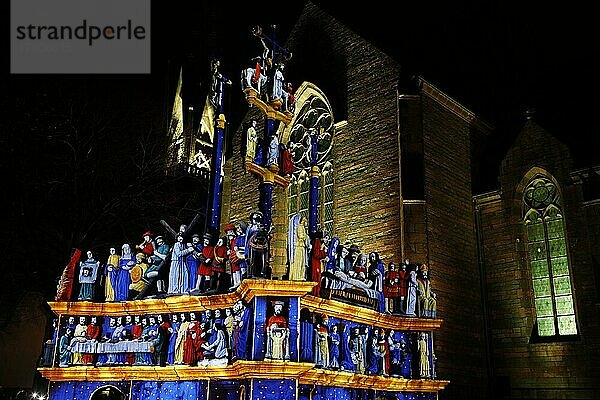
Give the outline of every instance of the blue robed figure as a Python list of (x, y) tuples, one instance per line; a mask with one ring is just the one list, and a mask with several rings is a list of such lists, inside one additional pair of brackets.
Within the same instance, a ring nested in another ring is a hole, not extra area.
[(377, 375), (379, 371), (379, 360), (378, 337), (378, 329), (372, 329), (369, 337), (367, 341), (366, 356), (366, 374)]
[(188, 254), (185, 261), (187, 266), (188, 271), (189, 285), (189, 289), (192, 290), (196, 287), (198, 265), (199, 265), (200, 260), (196, 257), (195, 252), (201, 253), (203, 247), (200, 241), (200, 237), (197, 233), (192, 236), (192, 247), (194, 248), (194, 252)]
[(122, 254), (118, 264), (118, 269), (114, 271), (114, 281), (113, 286), (115, 293), (115, 301), (126, 301), (129, 293), (129, 285), (131, 284), (130, 271), (135, 264), (135, 258), (131, 251), (129, 244), (123, 244), (122, 249)]
[(247, 350), (248, 346), (249, 331), (251, 320), (250, 309), (244, 306), (242, 302), (238, 301), (234, 306), (234, 312), (236, 316), (236, 324), (234, 330), (234, 338), (233, 342), (234, 350), (233, 348), (235, 358), (243, 360), (247, 360), (248, 358)]

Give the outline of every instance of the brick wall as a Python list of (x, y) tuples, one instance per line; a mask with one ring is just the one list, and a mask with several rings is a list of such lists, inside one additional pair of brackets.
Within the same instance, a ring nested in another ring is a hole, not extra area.
[[(490, 333), (494, 371), (498, 393), (507, 398), (598, 398), (600, 391), (597, 379), (600, 375), (600, 331), (595, 283), (591, 261), (588, 229), (597, 229), (598, 221), (592, 208), (582, 209), (581, 186), (572, 184), (569, 176), (571, 164), (568, 149), (531, 121), (527, 121), (524, 129), (502, 163), (501, 176), (501, 195), (480, 205), (490, 322)], [(535, 317), (531, 273), (527, 257), (526, 238), (521, 221), (522, 189), (533, 168), (548, 171), (557, 181), (561, 188), (576, 310), (580, 336), (576, 341), (547, 343), (530, 343)]]
[[(399, 119), (396, 86), (401, 71), (394, 61), (323, 12), (309, 3), (292, 32), (289, 47), (295, 53), (288, 72), (296, 81), (308, 80), (320, 87), (333, 105), (335, 123), (345, 118), (348, 122), (335, 132), (333, 156), (335, 168), (335, 189), (334, 235), (357, 244), (363, 252), (378, 251), (385, 263), (401, 261), (401, 212), (398, 120), (409, 132), (404, 143), (409, 147), (401, 153), (414, 155), (401, 177), (412, 186), (414, 195), (420, 194), (426, 201), (405, 202), (402, 206), (404, 217), (404, 253), (414, 261), (430, 262), (433, 288), (438, 294), (438, 313), (446, 322), (436, 336), (436, 354), (438, 358), (438, 377), (452, 380), (451, 385), (440, 395), (444, 398), (478, 398), (483, 396), (485, 369), (483, 361), (479, 283), (472, 205), (470, 158), (470, 125), (426, 95), (412, 98), (413, 103)], [(241, 128), (233, 140), (233, 156), (226, 164), (223, 223), (245, 219), (258, 202), (258, 181), (244, 173), (240, 153)], [(274, 268), (282, 276), (284, 272), (287, 201), (284, 190), (276, 189), (274, 203), (275, 245), (276, 258)], [(318, 55), (325, 52), (324, 45), (331, 59), (343, 63), (344, 70), (339, 73), (319, 68)], [(312, 70), (301, 69), (298, 59), (311, 60)], [(258, 117), (257, 110), (251, 108), (245, 121)], [(417, 174), (409, 165), (418, 165), (423, 169)], [(301, 41), (310, 40), (310, 46), (301, 45)]]
[[(335, 202), (334, 221), (335, 235), (357, 244), (363, 252), (379, 251), (381, 256), (387, 261), (400, 259), (399, 232), (399, 171), (396, 111), (396, 84), (399, 74), (399, 66), (388, 57), (313, 5), (308, 4), (292, 33), (288, 46), (295, 54), (289, 70), (294, 71), (294, 60), (301, 57), (314, 60), (315, 56), (306, 49), (300, 55), (295, 49), (296, 38), (305, 36), (308, 30), (312, 35), (327, 38), (327, 45), (337, 53), (331, 57), (345, 60), (345, 90), (336, 90), (347, 94), (347, 104), (342, 106), (338, 102), (346, 99), (339, 96), (330, 101), (338, 103), (334, 108), (334, 121), (339, 122), (343, 111), (335, 115), (336, 110), (347, 110), (347, 124), (335, 132), (333, 153)], [(258, 205), (258, 181), (244, 172), (240, 155), (242, 131), (241, 127), (236, 133), (233, 142), (233, 157), (227, 161), (224, 188), (223, 222), (247, 220), (249, 212)], [(275, 231), (273, 246), (276, 258), (274, 267), (278, 275), (284, 274), (287, 221), (287, 193), (278, 187), (275, 191), (273, 216)], [(297, 82), (305, 79), (301, 68), (296, 67), (295, 75), (290, 74)], [(259, 117), (256, 109), (251, 109), (244, 121)], [(312, 43), (311, 49), (318, 53), (318, 43)], [(364, 74), (369, 69), (379, 71), (372, 74)]]
[(437, 336), (436, 353), (438, 360), (438, 372), (441, 377), (450, 379), (453, 383), (440, 396), (444, 398), (482, 398), (485, 394), (485, 369), (482, 335), (480, 285), (476, 249), (475, 230), (472, 209), (470, 158), (470, 125), (424, 93), (421, 97), (424, 152), (425, 214), (429, 265), (431, 273), (432, 286), (438, 295), (438, 313), (445, 322)]

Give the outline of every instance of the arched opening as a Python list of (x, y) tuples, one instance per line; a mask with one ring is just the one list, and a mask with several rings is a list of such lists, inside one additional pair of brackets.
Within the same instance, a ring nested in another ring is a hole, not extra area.
[(113, 386), (103, 386), (94, 391), (89, 400), (125, 400), (126, 398), (125, 394), (115, 387)]
[(291, 124), (282, 133), (281, 141), (290, 145), (294, 160), (294, 169), (288, 189), (288, 220), (297, 213), (308, 219), (309, 205), (310, 178), (313, 173), (311, 145), (316, 135), (317, 141), (316, 164), (318, 168), (319, 184), (319, 193), (317, 205), (317, 227), (324, 227), (329, 232), (333, 232), (334, 226), (334, 165), (332, 157), (333, 151), (334, 119), (330, 103), (322, 91), (312, 83), (304, 82), (297, 91), (297, 111)]
[(527, 180), (522, 193), (522, 220), (525, 228), (531, 273), (536, 317), (533, 338), (547, 339), (577, 335), (578, 331), (577, 327), (574, 302), (566, 232), (561, 202), (560, 190), (556, 182), (549, 175), (538, 172)]

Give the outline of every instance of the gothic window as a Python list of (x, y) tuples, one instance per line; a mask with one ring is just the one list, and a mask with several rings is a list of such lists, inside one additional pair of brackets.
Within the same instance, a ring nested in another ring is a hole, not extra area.
[(317, 205), (317, 226), (324, 226), (329, 232), (333, 232), (334, 166), (332, 162), (333, 120), (328, 103), (318, 95), (313, 93), (307, 96), (300, 96), (298, 103), (298, 112), (290, 131), (289, 137), (294, 163), (294, 169), (288, 190), (288, 217), (291, 218), (294, 214), (299, 213), (308, 219), (310, 183), (313, 155), (311, 149), (313, 140), (317, 139), (316, 163), (320, 170), (319, 181), (319, 197)]
[(328, 161), (325, 165), (323, 169), (323, 177), (322, 181), (323, 185), (322, 191), (323, 197), (322, 221), (325, 228), (328, 232), (333, 232), (334, 203), (334, 189), (333, 164)]
[(544, 176), (536, 176), (527, 186), (524, 192), (523, 205), (523, 220), (525, 224), (532, 277), (536, 315), (537, 335), (541, 338), (578, 335), (577, 329), (566, 238), (564, 219), (560, 202), (560, 196), (557, 186), (549, 179)]
[(309, 190), (310, 186), (309, 177), (306, 171), (301, 171), (298, 181), (299, 181), (299, 201), (297, 211), (299, 213), (308, 220), (309, 198)]

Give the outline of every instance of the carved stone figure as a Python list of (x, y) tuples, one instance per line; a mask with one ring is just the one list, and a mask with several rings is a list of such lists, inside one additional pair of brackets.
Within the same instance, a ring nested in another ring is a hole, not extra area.
[(279, 149), (279, 174), (284, 177), (289, 176), (293, 173), (294, 168), (293, 155), (291, 149), (294, 143), (288, 142), (287, 146), (280, 142)]
[(71, 363), (72, 356), (71, 349), (71, 342), (73, 335), (73, 328), (67, 327), (65, 332), (63, 336), (59, 340), (58, 348), (59, 350), (59, 367), (68, 367)]
[(380, 356), (379, 349), (379, 328), (372, 328), (370, 336), (368, 336), (366, 347), (367, 352), (365, 374), (376, 375), (380, 373), (379, 366), (379, 360)]
[(270, 137), (269, 141), (269, 145), (267, 153), (267, 160), (266, 164), (271, 170), (274, 166), (275, 172), (277, 172), (279, 163), (279, 140), (277, 134), (275, 134)]
[[(170, 250), (170, 246), (165, 242), (163, 236), (156, 236), (156, 245), (157, 247), (153, 254), (149, 259), (150, 264), (148, 269), (146, 273), (146, 278), (150, 280), (157, 277), (160, 264), (165, 260)], [(157, 289), (160, 294), (165, 292), (164, 280), (157, 280)]]
[(180, 313), (180, 319), (181, 321), (176, 340), (175, 348), (174, 363), (179, 365), (184, 363), (184, 357), (185, 343), (187, 339), (187, 330), (190, 324), (186, 319), (186, 315), (184, 313)]
[(296, 104), (295, 97), (293, 93), (293, 87), (291, 83), (287, 82), (285, 85), (282, 95), (283, 97), (283, 105), (282, 110), (285, 112), (294, 113)]
[[(97, 343), (100, 338), (101, 334), (101, 328), (98, 323), (97, 318), (98, 317), (92, 316), (86, 330), (86, 341), (91, 342), (93, 344)], [(84, 365), (93, 365), (94, 363), (95, 354), (91, 353), (84, 353), (82, 360)]]
[(217, 243), (213, 251), (213, 258), (211, 275), (210, 284), (210, 288), (212, 291), (216, 291), (219, 289), (220, 283), (225, 273), (225, 267), (227, 259), (227, 237), (222, 237), (217, 240)]
[(429, 357), (429, 350), (427, 340), (427, 334), (423, 332), (419, 333), (419, 338), (417, 344), (417, 349), (419, 356), (419, 369), (420, 373), (419, 374), (420, 378), (430, 378), (431, 376)]
[(397, 302), (398, 304), (399, 297), (400, 279), (398, 275), (398, 271), (396, 269), (396, 264), (392, 263), (389, 263), (388, 270), (385, 275), (384, 284), (384, 296), (386, 304), (386, 312), (390, 313), (394, 313), (399, 308)]
[(214, 326), (212, 330), (215, 334), (211, 337), (210, 342), (204, 345), (204, 360), (199, 363), (200, 366), (226, 366), (228, 361), (228, 355), (227, 336), (225, 328), (221, 322), (215, 322)]
[(197, 272), (197, 278), (195, 290), (201, 293), (208, 290), (212, 273), (212, 267), (214, 259), (214, 248), (213, 235), (207, 232), (203, 236), (203, 245), (200, 253), (195, 253), (195, 254), (199, 261)]
[(148, 265), (145, 260), (145, 255), (142, 253), (138, 253), (136, 256), (136, 263), (130, 271), (130, 275), (131, 279), (130, 289), (137, 292), (141, 292), (146, 286), (146, 284), (143, 279), (148, 269)]
[(233, 344), (233, 358), (244, 360), (248, 359), (247, 354), (249, 330), (251, 322), (250, 311), (240, 299), (234, 305), (233, 309), (235, 317), (234, 337)]
[[(87, 323), (85, 317), (81, 316), (79, 319), (79, 323), (76, 325), (71, 343), (72, 348), (78, 342), (80, 343), (85, 342), (86, 338), (87, 330)], [(83, 356), (82, 352), (78, 351), (72, 351), (72, 365), (83, 365)]]
[(184, 351), (183, 360), (184, 364), (195, 366), (198, 360), (198, 354), (197, 350), (200, 344), (199, 341), (201, 332), (200, 329), (200, 322), (196, 320), (196, 315), (193, 311), (190, 315), (190, 321), (187, 327), (186, 335), (186, 339), (184, 347)]
[(156, 246), (153, 240), (153, 236), (151, 232), (149, 231), (148, 231), (143, 234), (142, 239), (143, 237), (143, 241), (140, 245), (136, 245), (136, 251), (140, 252), (144, 254), (145, 258), (149, 257), (153, 254), (156, 247)]
[(171, 324), (167, 317), (160, 314), (158, 317), (160, 325), (158, 326), (157, 336), (154, 340), (153, 344), (154, 350), (154, 363), (162, 367), (166, 366), (169, 347), (169, 340), (172, 329)]
[(280, 63), (276, 65), (276, 68), (273, 77), (273, 86), (271, 94), (271, 101), (282, 99), (283, 95), (283, 90), (284, 74), (283, 76), (284, 65)]
[(273, 315), (267, 320), (267, 345), (265, 355), (265, 359), (289, 360), (290, 356), (289, 351), (289, 335), (290, 333), (287, 321), (283, 315), (282, 315), (284, 303), (279, 301), (273, 301)]
[(360, 328), (354, 327), (351, 334), (349, 346), (351, 353), (352, 359), (354, 366), (354, 371), (360, 373), (365, 373), (366, 352), (364, 338), (360, 332)]
[(115, 282), (117, 275), (117, 271), (119, 267), (119, 262), (120, 256), (116, 253), (116, 249), (112, 246), (109, 251), (109, 256), (105, 268), (104, 272), (105, 278), (105, 301), (110, 302), (115, 301)]
[(368, 257), (369, 261), (368, 275), (368, 279), (373, 282), (373, 290), (377, 291), (379, 296), (378, 303), (379, 308), (378, 311), (382, 313), (385, 312), (385, 304), (383, 292), (384, 286), (385, 267), (379, 256), (379, 253), (375, 252), (371, 252)]
[(390, 351), (388, 339), (386, 336), (386, 333), (384, 329), (381, 329), (379, 333), (378, 343), (379, 371), (383, 376), (389, 376), (390, 356)]
[(88, 251), (86, 260), (80, 263), (80, 271), (79, 276), (80, 290), (78, 300), (83, 301), (89, 301), (93, 300), (94, 292), (94, 287), (97, 277), (99, 266), (99, 262), (94, 259), (91, 251)]
[(233, 311), (231, 308), (227, 308), (226, 310), (225, 308), (225, 318), (223, 323), (226, 331), (227, 332), (228, 342), (228, 347), (233, 350), (233, 338), (235, 321), (233, 313)]
[(308, 238), (306, 230), (306, 220), (300, 214), (296, 214), (290, 219), (288, 235), (288, 247), (289, 269), (288, 280), (306, 280), (306, 273), (308, 257), (308, 246), (309, 248)]
[(329, 348), (329, 357), (330, 361), (329, 364), (329, 368), (336, 370), (340, 368), (340, 348), (341, 338), (338, 332), (338, 325), (335, 324), (331, 326), (331, 330), (329, 334), (329, 341), (330, 339)]
[(122, 249), (122, 254), (118, 264), (117, 275), (114, 286), (115, 292), (115, 301), (126, 301), (129, 293), (129, 286), (131, 282), (129, 270), (130, 271), (135, 264), (135, 259), (132, 253), (129, 244), (123, 244)]
[(417, 274), (415, 270), (410, 270), (408, 277), (407, 287), (406, 308), (405, 315), (410, 316), (416, 316), (417, 292)]
[(428, 271), (426, 265), (422, 265), (420, 269), (421, 273), (421, 277), (417, 278), (417, 287), (419, 303), (419, 316), (423, 317), (434, 318), (436, 317), (436, 308), (437, 304), (436, 299), (436, 295), (431, 289), (431, 285), (430, 281), (428, 277)]
[(246, 132), (246, 158), (252, 161), (256, 158), (256, 154), (258, 139), (258, 135), (256, 130), (257, 122), (256, 120), (252, 120), (249, 127)]
[(322, 229), (314, 233), (310, 252), (310, 276), (312, 282), (317, 282), (317, 285), (313, 289), (312, 293), (315, 297), (320, 295), (321, 280), (322, 268), (322, 261), (328, 262), (326, 242), (322, 241), (324, 235)]
[(266, 229), (262, 223), (263, 214), (259, 211), (253, 211), (250, 216), (251, 223), (246, 232), (246, 238), (245, 257), (249, 270), (249, 276), (261, 278), (265, 276), (267, 264), (268, 250), (268, 241)]
[(328, 368), (330, 364), (329, 337), (328, 328), (324, 319), (323, 323), (317, 322), (315, 326), (315, 366), (323, 368)]
[(189, 289), (195, 289), (196, 287), (198, 276), (199, 256), (202, 251), (203, 246), (200, 240), (200, 235), (196, 233), (192, 235), (192, 240), (191, 247), (195, 250), (186, 256), (186, 264), (188, 272), (189, 282)]
[(242, 276), (240, 264), (243, 260), (239, 259), (239, 255), (236, 251), (235, 246), (237, 236), (236, 229), (235, 225), (231, 224), (227, 224), (224, 229), (227, 237), (227, 243), (228, 247), (227, 254), (227, 265), (229, 266), (230, 276), (231, 274), (232, 285), (228, 290), (235, 290), (241, 283)]
[(174, 313), (171, 317), (171, 327), (169, 339), (169, 344), (167, 356), (167, 362), (170, 366), (175, 364), (175, 351), (178, 334), (181, 323), (179, 320), (179, 315)]
[(183, 242), (183, 234), (177, 234), (177, 243), (174, 245), (172, 254), (169, 278), (168, 293), (171, 294), (181, 294), (189, 292), (189, 280), (186, 262), (186, 256), (193, 252), (195, 250), (190, 246), (186, 246)]

